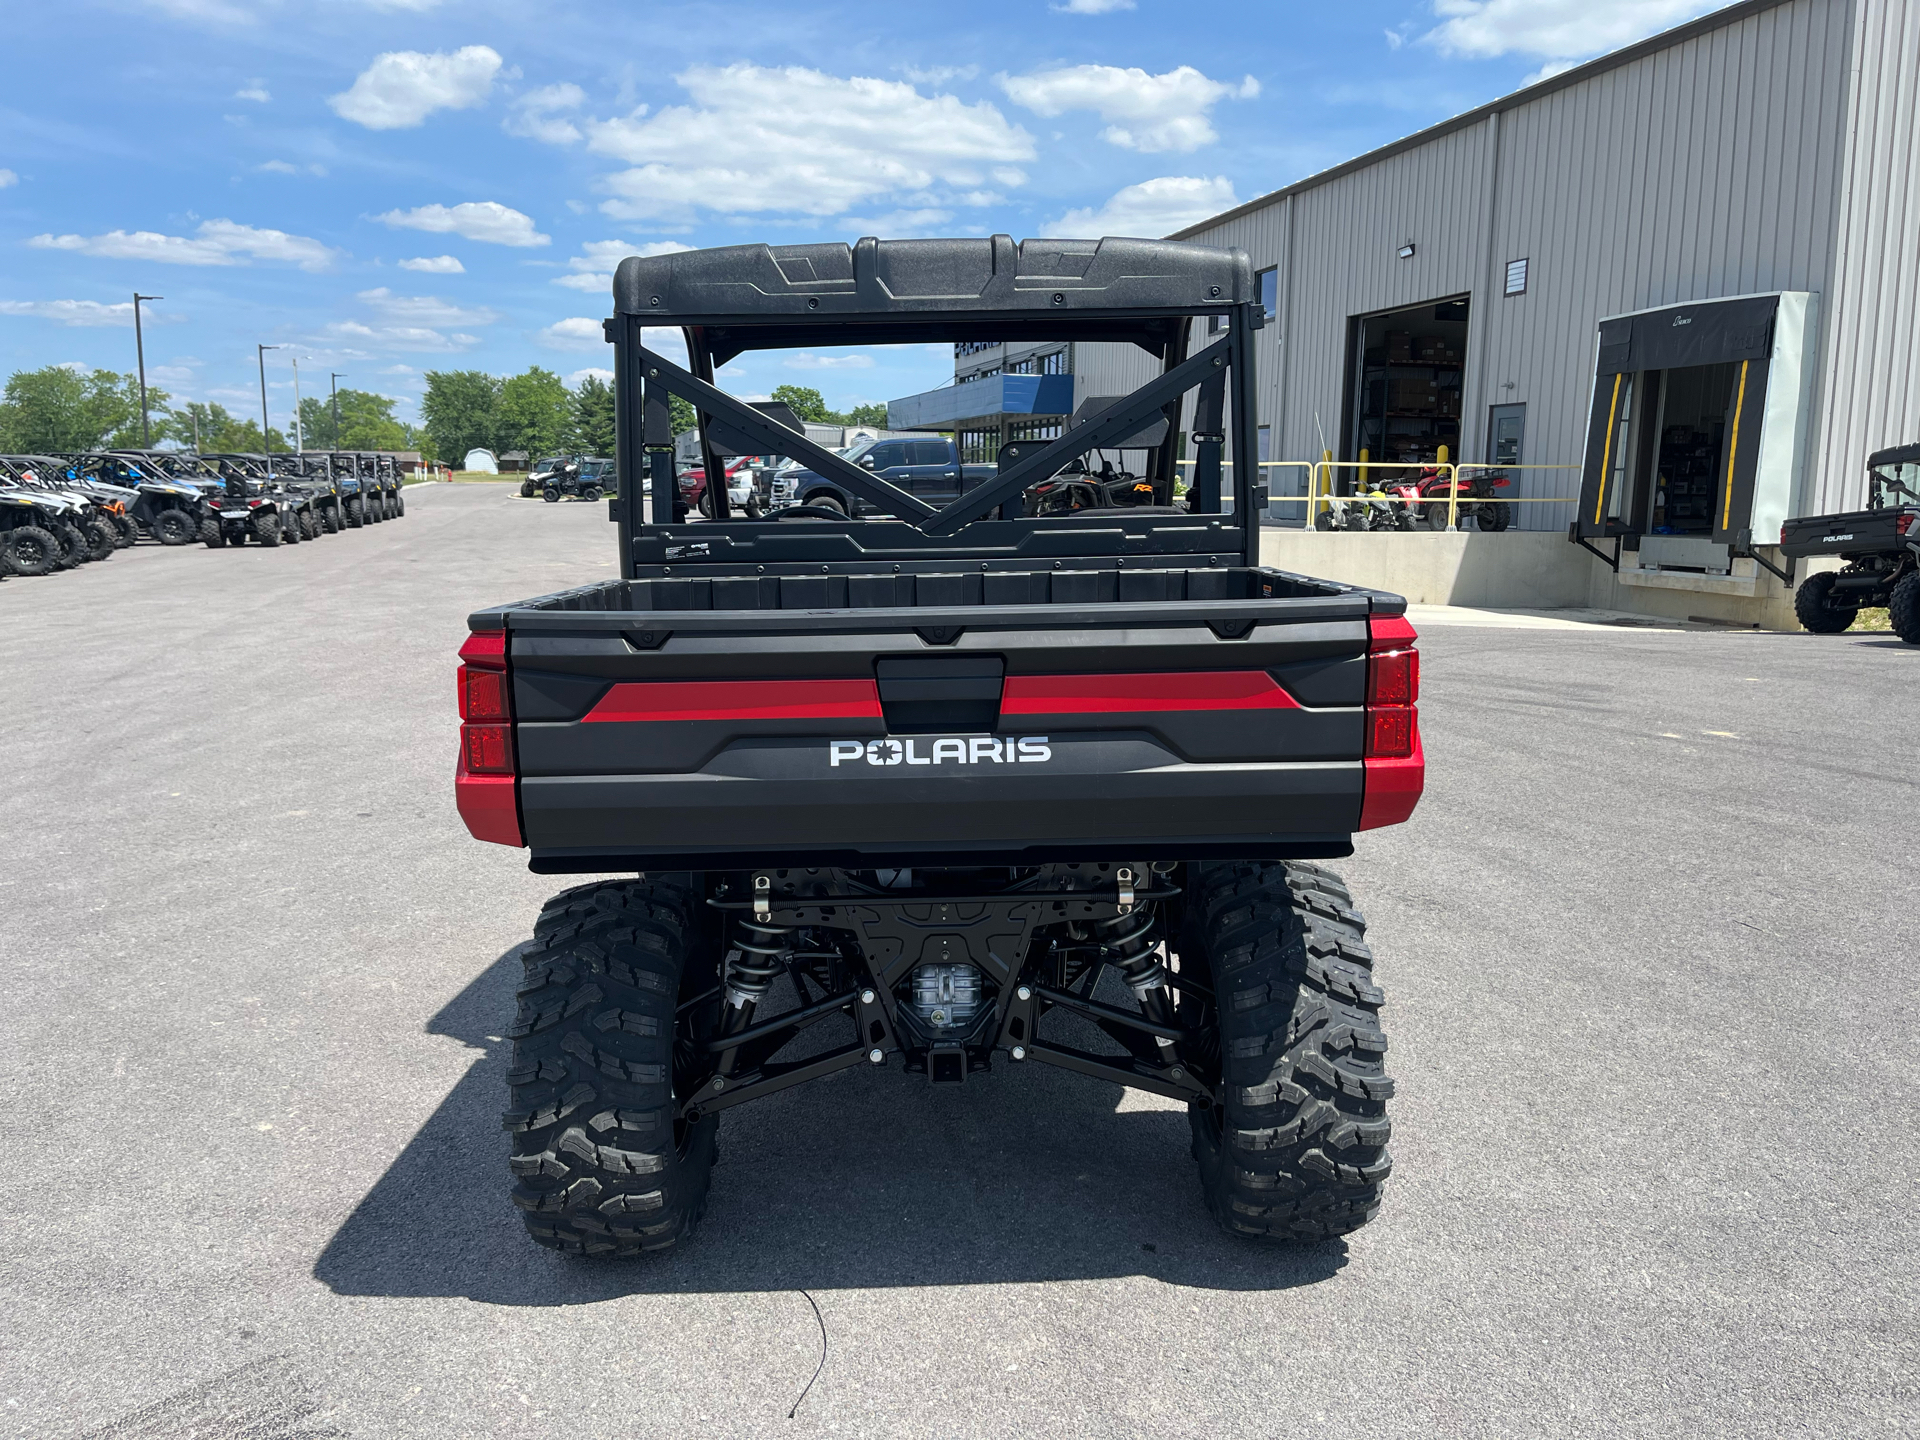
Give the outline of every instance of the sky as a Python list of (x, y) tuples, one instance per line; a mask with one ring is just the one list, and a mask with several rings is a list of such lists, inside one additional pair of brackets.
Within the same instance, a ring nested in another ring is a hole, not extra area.
[[(339, 383), (392, 396), (412, 420), (429, 369), (550, 367), (575, 382), (612, 364), (600, 332), (617, 259), (686, 247), (931, 235), (1162, 235), (1710, 9), (1702, 0), (1351, 0), (1343, 5), (1176, 0), (980, 0), (969, 3), (612, 3), (602, 0), (67, 0), (8, 7), (9, 90), (0, 97), (0, 374), (54, 363), (133, 370), (132, 293), (164, 297), (142, 306), (148, 378), (171, 394), (258, 416), (257, 344), (265, 343), (272, 423), (288, 426), (297, 357), (303, 395)], [(758, 354), (720, 372), (732, 392), (762, 397), (780, 383), (812, 385), (836, 408), (914, 393), (951, 380), (949, 347)]]

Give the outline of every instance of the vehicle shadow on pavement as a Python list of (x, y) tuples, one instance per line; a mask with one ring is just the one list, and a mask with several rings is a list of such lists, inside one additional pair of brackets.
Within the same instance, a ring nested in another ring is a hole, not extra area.
[(1278, 1249), (1237, 1241), (1219, 1231), (1201, 1203), (1184, 1110), (1115, 1108), (1125, 1091), (1056, 1070), (1001, 1061), (993, 1074), (938, 1091), (897, 1071), (852, 1070), (724, 1113), (710, 1208), (693, 1241), (673, 1251), (632, 1261), (585, 1261), (540, 1249), (527, 1238), (507, 1197), (506, 1138), (499, 1124), (510, 1044), (491, 1038), (512, 1012), (521, 969), (518, 948), (502, 956), (429, 1022), (428, 1029), (485, 1051), (336, 1232), (315, 1264), (314, 1275), (338, 1294), (398, 1297), (461, 1296), (485, 1303), (538, 1306), (592, 1303), (625, 1295), (981, 1284), (1148, 1276), (1173, 1285), (1232, 1290), (1279, 1290), (1328, 1280), (1347, 1263), (1345, 1241)]

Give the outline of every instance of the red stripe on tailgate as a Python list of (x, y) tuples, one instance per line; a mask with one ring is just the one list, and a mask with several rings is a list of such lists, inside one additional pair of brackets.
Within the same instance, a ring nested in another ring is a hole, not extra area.
[(876, 681), (869, 679), (828, 680), (666, 681), (616, 683), (583, 719), (587, 722), (633, 722), (790, 719), (881, 719), (882, 714)]
[(1004, 683), (1001, 715), (1042, 715), (1299, 708), (1297, 701), (1264, 671), (1235, 671), (1026, 676), (1009, 676)]

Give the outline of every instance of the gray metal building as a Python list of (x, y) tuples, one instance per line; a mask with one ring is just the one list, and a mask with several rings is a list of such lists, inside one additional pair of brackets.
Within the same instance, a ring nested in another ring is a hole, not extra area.
[[(1262, 335), (1261, 421), (1273, 459), (1317, 457), (1324, 445), (1342, 459), (1427, 459), (1442, 442), (1455, 460), (1586, 464), (1587, 534), (1670, 533), (1767, 543), (1785, 512), (1859, 504), (1868, 451), (1920, 437), (1920, 5), (1908, 0), (1748, 0), (1525, 89), (1182, 231), (1175, 237), (1246, 248), (1264, 279), (1272, 318)], [(1699, 324), (1722, 342), (1681, 356), (1647, 348), (1656, 328)], [(1711, 532), (1701, 530), (1681, 458), (1662, 432), (1684, 431), (1713, 511)], [(1529, 475), (1512, 494), (1567, 494), (1575, 476)], [(1688, 367), (1734, 365), (1748, 360), (1745, 396), (1732, 397), (1728, 371), (1689, 377)], [(1523, 506), (1530, 528), (1565, 528), (1569, 507)], [(1077, 368), (1138, 373), (1131, 357), (1086, 355)], [(1747, 455), (1725, 453), (1736, 405), (1747, 435)], [(1749, 524), (1723, 524), (1729, 487)], [(1702, 307), (1735, 297), (1760, 297), (1738, 313)]]

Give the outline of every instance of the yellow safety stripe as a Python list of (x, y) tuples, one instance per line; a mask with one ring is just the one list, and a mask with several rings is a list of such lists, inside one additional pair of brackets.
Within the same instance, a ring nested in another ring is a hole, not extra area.
[(1742, 361), (1728, 459), (1723, 518), (1721, 528), (1723, 532), (1730, 530), (1730, 515), (1744, 397), (1750, 361)]
[(1596, 507), (1593, 523), (1597, 528), (1602, 522), (1607, 484), (1610, 471), (1611, 446), (1614, 438), (1619, 398), (1623, 375), (1616, 373), (1606, 430), (1606, 437), (1603, 449), (1603, 463), (1596, 500)]

